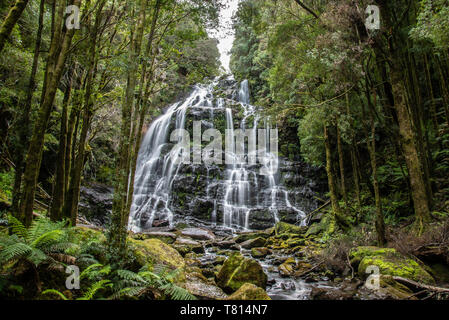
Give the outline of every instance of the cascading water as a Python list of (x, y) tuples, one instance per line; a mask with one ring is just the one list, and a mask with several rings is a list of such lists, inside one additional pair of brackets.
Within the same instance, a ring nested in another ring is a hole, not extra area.
[[(249, 81), (244, 81), (236, 88), (235, 81), (230, 77), (224, 81), (228, 94), (215, 94), (221, 82), (217, 80), (207, 86), (197, 85), (188, 98), (171, 106), (157, 119), (152, 123), (145, 136), (138, 158), (134, 190), (134, 195), (129, 224), (131, 230), (137, 232), (153, 227), (156, 221), (165, 221), (172, 226), (176, 217), (186, 215), (190, 211), (193, 216), (199, 210), (205, 211), (210, 222), (230, 228), (251, 229), (258, 225), (251, 221), (259, 218), (271, 225), (280, 220), (279, 211), (293, 213), (299, 223), (305, 224), (305, 213), (291, 204), (288, 190), (279, 183), (279, 160), (277, 154), (277, 131), (270, 127), (270, 121), (262, 118), (254, 106), (250, 105)], [(201, 127), (221, 129), (226, 137), (226, 148), (223, 159), (226, 159), (226, 165), (211, 166), (204, 164), (183, 164), (179, 159), (184, 156), (184, 150), (170, 141), (174, 129), (190, 129), (192, 119), (201, 120)], [(242, 133), (259, 137), (252, 142), (258, 144), (257, 150), (245, 144), (245, 139), (234, 139), (234, 133), (238, 128)], [(264, 138), (260, 138), (261, 129), (265, 131)], [(223, 126), (218, 128), (221, 120)], [(259, 128), (262, 123), (265, 128)]]

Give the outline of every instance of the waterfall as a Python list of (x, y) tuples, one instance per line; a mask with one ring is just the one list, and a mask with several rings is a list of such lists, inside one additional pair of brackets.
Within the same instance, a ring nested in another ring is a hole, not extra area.
[[(305, 224), (305, 213), (291, 204), (288, 190), (279, 184), (279, 160), (277, 154), (273, 149), (277, 150), (277, 130), (271, 127), (269, 119), (262, 118), (256, 107), (250, 105), (250, 94), (248, 80), (243, 81), (238, 87), (230, 76), (223, 84), (217, 79), (209, 85), (197, 85), (187, 98), (168, 107), (162, 115), (151, 123), (143, 141), (138, 157), (133, 200), (129, 223), (130, 230), (137, 232), (153, 227), (156, 222), (164, 221), (173, 226), (175, 218), (191, 210), (195, 211), (194, 204), (200, 200), (208, 209), (210, 222), (229, 228), (238, 228), (251, 229), (250, 220), (264, 210), (270, 214), (272, 223), (280, 220), (279, 211), (288, 209), (296, 214), (299, 223)], [(226, 147), (224, 153), (225, 165), (209, 166), (205, 164), (183, 164), (180, 160), (186, 150), (174, 144), (171, 136), (174, 129), (190, 130), (192, 119), (201, 120), (201, 126), (214, 127), (215, 122), (223, 121), (226, 132), (221, 133), (226, 137), (225, 142)], [(193, 184), (198, 183), (199, 175), (194, 182), (191, 172), (201, 168), (206, 181), (204, 186), (193, 192)], [(190, 199), (181, 202), (174, 196), (180, 187), (187, 189)], [(248, 137), (248, 147), (245, 139), (234, 139), (237, 131)], [(225, 94), (217, 95), (216, 91), (219, 86), (224, 86)], [(216, 170), (223, 172), (217, 178)], [(232, 87), (236, 94), (229, 94)], [(191, 179), (185, 184), (182, 179)], [(262, 123), (265, 128), (259, 128)]]

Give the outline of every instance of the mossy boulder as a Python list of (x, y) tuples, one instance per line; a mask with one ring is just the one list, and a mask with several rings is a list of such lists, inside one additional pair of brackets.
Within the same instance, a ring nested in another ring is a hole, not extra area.
[(290, 224), (283, 222), (277, 222), (275, 226), (275, 234), (278, 235), (286, 233), (289, 234), (295, 234), (300, 235), (304, 234), (307, 230), (307, 227), (302, 227)]
[(264, 272), (260, 264), (255, 260), (243, 257), (240, 253), (233, 253), (225, 262), (218, 273), (216, 281), (219, 286), (227, 293), (232, 293), (238, 290), (244, 283), (251, 283), (264, 289), (266, 288), (267, 280), (267, 276)]
[(132, 237), (137, 240), (156, 239), (160, 240), (163, 242), (167, 244), (173, 244), (176, 240), (177, 237), (176, 234), (169, 232), (147, 232), (145, 233), (136, 234)]
[(251, 239), (241, 243), (241, 247), (245, 249), (251, 249), (257, 247), (261, 247), (265, 246), (266, 242), (266, 239), (262, 237), (256, 237), (258, 238)]
[(359, 277), (366, 278), (369, 274), (365, 273), (369, 266), (378, 266), (381, 275), (387, 275), (404, 277), (416, 281), (431, 284), (435, 283), (435, 281), (431, 275), (427, 272), (423, 263), (417, 260), (404, 256), (392, 248), (364, 247), (358, 247), (350, 250), (350, 260), (352, 265), (358, 268)]
[(249, 240), (261, 237), (265, 239), (268, 239), (266, 238), (270, 237), (270, 233), (266, 232), (247, 232), (240, 234), (234, 238), (234, 241), (237, 243), (242, 243)]
[(261, 288), (249, 283), (245, 283), (245, 284), (241, 286), (238, 290), (226, 299), (227, 300), (271, 300), (271, 299), (268, 295), (265, 290)]
[(271, 250), (267, 249), (269, 248), (262, 247), (258, 248), (252, 248), (251, 251), (251, 256), (254, 258), (263, 258), (270, 254), (271, 254)]
[(133, 239), (128, 239), (132, 251), (139, 265), (143, 266), (147, 264), (153, 265), (157, 265), (162, 264), (169, 268), (173, 270), (185, 267), (185, 261), (183, 257), (179, 254), (177, 250), (166, 244), (160, 240), (156, 239), (149, 239), (142, 241), (137, 240)]
[(317, 235), (325, 231), (326, 230), (326, 226), (324, 224), (320, 223), (313, 223), (308, 229), (305, 235), (307, 237)]
[(287, 277), (293, 275), (296, 265), (296, 260), (293, 258), (288, 258), (287, 260), (278, 267), (279, 273), (282, 277)]
[(183, 257), (187, 254), (192, 252), (197, 254), (206, 252), (205, 251), (203, 246), (200, 242), (185, 238), (179, 238), (174, 242), (173, 246)]
[(210, 281), (206, 278), (204, 276), (199, 270), (199, 272), (188, 270), (189, 271), (186, 275), (186, 281), (182, 286), (188, 291), (199, 299), (202, 300), (219, 300), (226, 299), (227, 295), (212, 281)]
[(295, 248), (293, 247), (303, 246), (305, 243), (305, 239), (299, 238), (293, 238), (286, 240), (286, 243), (289, 248)]

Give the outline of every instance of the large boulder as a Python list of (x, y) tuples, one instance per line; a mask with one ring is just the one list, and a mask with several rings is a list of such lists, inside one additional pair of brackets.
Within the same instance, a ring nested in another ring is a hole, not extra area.
[(258, 247), (256, 248), (252, 248), (251, 251), (251, 256), (254, 258), (263, 258), (271, 254), (271, 250), (265, 247)]
[(175, 249), (161, 241), (157, 239), (149, 239), (142, 241), (137, 240), (133, 239), (128, 239), (131, 249), (133, 253), (136, 258), (137, 263), (141, 266), (148, 265), (163, 265), (173, 270), (185, 267), (185, 261), (183, 257)]
[(204, 300), (219, 300), (226, 299), (227, 295), (222, 291), (222, 289), (217, 286), (212, 282), (208, 281), (203, 275), (197, 272), (187, 273), (185, 282), (182, 286), (188, 291), (199, 299)]
[(230, 293), (237, 291), (244, 283), (250, 283), (262, 288), (265, 289), (267, 282), (267, 276), (264, 272), (260, 264), (255, 260), (243, 257), (240, 253), (232, 253), (225, 262), (217, 275), (216, 280), (217, 283), (225, 292)]
[(174, 243), (175, 242), (177, 237), (175, 233), (169, 232), (143, 232), (145, 233), (140, 233), (133, 236), (136, 239), (141, 240), (152, 239), (156, 239), (160, 240), (165, 243), (170, 244)]
[(240, 287), (237, 291), (227, 298), (227, 300), (271, 300), (271, 299), (268, 295), (265, 290), (261, 288), (249, 283), (245, 283), (244, 285)]
[(256, 237), (258, 238), (248, 240), (242, 243), (241, 242), (241, 247), (245, 249), (250, 249), (258, 247), (262, 247), (265, 246), (267, 240), (262, 237)]
[(285, 234), (295, 234), (300, 235), (304, 234), (307, 230), (307, 227), (302, 227), (291, 224), (290, 224), (283, 222), (278, 222), (275, 226), (275, 233), (276, 235)]
[(197, 240), (214, 240), (215, 236), (210, 230), (198, 228), (186, 228), (181, 231), (181, 235)]
[(365, 279), (369, 275), (368, 271), (370, 266), (374, 266), (378, 267), (381, 275), (387, 275), (403, 277), (419, 282), (430, 284), (432, 284), (436, 282), (426, 269), (425, 265), (417, 259), (416, 260), (401, 254), (392, 248), (384, 248), (365, 246), (367, 247), (358, 247), (351, 249), (349, 256), (352, 266), (358, 269), (359, 276)]
[(296, 260), (293, 258), (288, 258), (285, 262), (280, 265), (279, 264), (278, 270), (281, 276), (283, 277), (287, 277), (293, 275), (294, 272), (296, 267)]
[(244, 232), (238, 235), (234, 238), (234, 241), (237, 243), (242, 243), (248, 240), (249, 240), (261, 237), (265, 239), (269, 238), (271, 234), (272, 229), (269, 229), (264, 231), (258, 232)]
[(205, 251), (203, 246), (200, 242), (186, 238), (179, 238), (173, 243), (173, 247), (183, 256), (191, 252), (196, 253), (204, 253)]

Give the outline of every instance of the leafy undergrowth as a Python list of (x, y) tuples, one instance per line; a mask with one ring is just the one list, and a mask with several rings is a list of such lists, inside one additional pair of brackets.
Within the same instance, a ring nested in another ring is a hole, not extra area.
[[(449, 217), (445, 214), (441, 214), (439, 220), (429, 224), (422, 234), (418, 235), (413, 228), (412, 220), (401, 225), (393, 224), (387, 226), (387, 248), (392, 248), (405, 256), (411, 257), (423, 262), (432, 269), (436, 268), (433, 273), (439, 283), (449, 284)], [(345, 234), (336, 233), (327, 239), (327, 248), (321, 253), (320, 257), (324, 263), (325, 267), (336, 274), (352, 275), (352, 278), (357, 271), (352, 269), (349, 257), (351, 249), (358, 247), (371, 246), (376, 246), (376, 235), (372, 224), (362, 224), (355, 227)]]
[[(77, 300), (110, 299), (162, 299), (185, 300), (196, 299), (190, 293), (175, 284), (174, 280), (177, 276), (177, 271), (171, 271), (160, 265), (146, 265), (140, 268), (135, 267), (132, 263), (132, 256), (119, 267), (113, 267), (109, 262), (104, 236), (93, 233), (87, 235), (75, 228), (67, 227), (65, 222), (52, 222), (46, 218), (39, 218), (34, 221), (31, 227), (27, 229), (14, 217), (8, 216), (8, 228), (0, 229), (0, 299)], [(75, 264), (79, 269), (79, 275), (76, 275)]]

